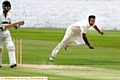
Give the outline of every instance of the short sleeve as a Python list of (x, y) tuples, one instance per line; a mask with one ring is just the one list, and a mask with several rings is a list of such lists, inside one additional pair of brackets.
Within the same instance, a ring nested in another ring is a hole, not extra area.
[(82, 26), (79, 28), (81, 29), (81, 33), (87, 33), (87, 28), (88, 27)]

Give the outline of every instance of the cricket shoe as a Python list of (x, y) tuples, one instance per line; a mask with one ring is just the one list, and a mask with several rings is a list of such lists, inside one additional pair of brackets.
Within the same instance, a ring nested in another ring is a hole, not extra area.
[(49, 56), (51, 57), (49, 58), (51, 62), (55, 59), (54, 58), (53, 56)]
[(1, 66), (0, 66), (1, 69), (3, 67)]
[(17, 64), (13, 64), (15, 65), (11, 65), (10, 68), (11, 68), (17, 67)]
[(65, 50), (68, 50), (68, 45), (66, 45), (65, 48)]

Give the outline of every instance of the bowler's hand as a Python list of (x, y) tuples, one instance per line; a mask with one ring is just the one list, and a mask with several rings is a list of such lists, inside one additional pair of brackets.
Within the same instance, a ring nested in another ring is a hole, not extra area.
[(100, 31), (99, 33), (102, 35), (105, 33)]
[(89, 46), (89, 49), (94, 49), (94, 47), (93, 46)]

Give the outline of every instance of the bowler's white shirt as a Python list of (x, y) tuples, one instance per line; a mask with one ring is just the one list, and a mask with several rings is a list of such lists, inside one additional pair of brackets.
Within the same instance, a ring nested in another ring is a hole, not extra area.
[(83, 21), (79, 21), (71, 25), (71, 28), (76, 31), (83, 33), (87, 33), (87, 29), (89, 29), (89, 28), (94, 26), (95, 25), (91, 26), (90, 25), (88, 20), (81, 20)]

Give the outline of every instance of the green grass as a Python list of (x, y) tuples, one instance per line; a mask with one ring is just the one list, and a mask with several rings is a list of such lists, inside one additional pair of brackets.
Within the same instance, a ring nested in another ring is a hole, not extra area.
[(83, 68), (81, 69), (46, 69), (30, 68), (22, 67), (18, 65), (18, 67), (14, 69), (10, 69), (8, 63), (9, 65), (8, 54), (6, 49), (4, 45), (3, 58), (3, 64), (4, 64), (2, 68), (0, 68), (0, 76), (46, 76), (50, 79), (48, 80), (120, 80), (120, 34), (119, 36), (120, 32), (119, 30), (112, 31), (110, 30), (105, 30), (104, 33), (105, 33), (104, 36), (99, 35), (96, 31), (92, 30), (88, 30), (87, 36), (89, 40), (89, 41), (95, 48), (94, 50), (90, 50), (86, 45), (81, 47), (71, 45), (67, 51), (64, 50), (64, 48), (61, 49), (54, 61), (55, 62), (50, 62), (49, 60), (49, 56), (54, 47), (61, 41), (64, 35), (65, 31), (65, 29), (49, 28), (21, 28), (17, 30), (11, 29), (10, 29), (12, 37), (15, 38), (22, 38), (23, 42), (23, 64), (29, 64), (42, 65), (46, 65), (48, 66), (52, 64), (53, 65), (75, 66), (77, 66)]

